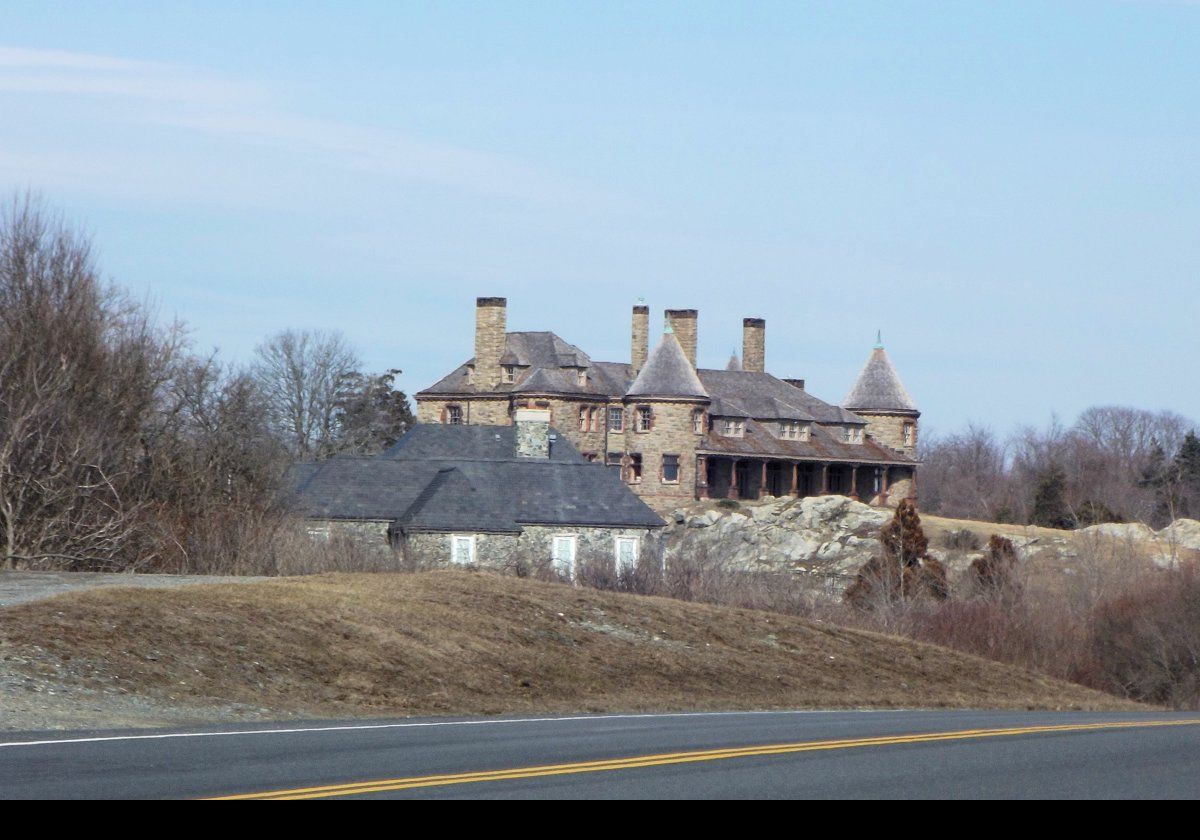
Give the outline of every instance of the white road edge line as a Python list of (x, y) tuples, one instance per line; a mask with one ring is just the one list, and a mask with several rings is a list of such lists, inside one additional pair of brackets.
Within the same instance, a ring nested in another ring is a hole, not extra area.
[(289, 734), (438, 727), (494, 725), (582, 721), (760, 715), (806, 715), (844, 713), (850, 711), (864, 713), (879, 713), (900, 711), (893, 709), (866, 709), (862, 710), (828, 709), (824, 710), (802, 710), (656, 713), (564, 716), (560, 717), (479, 719), (447, 721), (423, 721), (382, 724), (365, 724), (269, 729), (256, 729), (220, 731), (181, 732), (51, 739), (28, 741), (0, 742), (0, 748), (107, 742), (116, 741), (158, 740), (182, 738), (216, 737)]

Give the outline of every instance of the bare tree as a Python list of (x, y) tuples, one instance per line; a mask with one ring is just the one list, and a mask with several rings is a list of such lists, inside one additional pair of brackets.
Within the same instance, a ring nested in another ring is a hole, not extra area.
[(142, 420), (156, 400), (177, 345), (174, 334), (160, 334), (144, 312), (99, 279), (88, 239), (70, 229), (34, 197), (16, 198), (0, 212), (0, 532), (5, 566), (53, 557), (91, 564), (112, 563), (141, 538), (137, 525), (145, 503), (138, 492)]
[(296, 456), (303, 458), (313, 457), (328, 449), (335, 434), (338, 403), (343, 381), (362, 366), (357, 354), (340, 333), (332, 332), (286, 330), (270, 338), (257, 348), (253, 373), (267, 406), (273, 424)]

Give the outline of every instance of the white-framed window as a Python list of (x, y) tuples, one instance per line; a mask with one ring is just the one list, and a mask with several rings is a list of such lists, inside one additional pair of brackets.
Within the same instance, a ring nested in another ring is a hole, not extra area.
[(446, 422), (451, 425), (463, 425), (463, 412), (461, 407), (457, 405), (449, 405), (446, 409)]
[(651, 431), (653, 420), (652, 409), (648, 406), (638, 406), (636, 410), (636, 432), (643, 433)]
[(744, 436), (744, 421), (730, 418), (727, 418), (722, 421), (722, 434), (727, 437), (740, 437)]
[(692, 414), (693, 434), (704, 434), (706, 423), (705, 413), (703, 409), (695, 409)]
[(577, 372), (577, 382), (578, 386), (583, 387), (587, 386), (587, 374), (585, 369), (579, 369)]
[(783, 420), (780, 425), (780, 438), (788, 440), (801, 440), (802, 428), (800, 421), (788, 420)]
[(553, 566), (556, 573), (569, 580), (574, 580), (577, 548), (578, 541), (576, 535), (557, 535), (553, 538), (552, 553)]
[(516, 374), (516, 367), (512, 365), (505, 365), (502, 369), (502, 383), (511, 384), (515, 382)]
[(915, 435), (915, 425), (911, 423), (905, 423), (903, 427), (903, 436), (904, 446), (909, 447), (913, 446)]
[(307, 528), (307, 533), (310, 538), (328, 542), (331, 537), (331, 528), (327, 525), (325, 526), (311, 526)]
[(624, 432), (624, 412), (623, 408), (617, 407), (611, 407), (608, 412), (609, 422), (609, 430), (613, 432)]
[(615, 537), (614, 546), (616, 570), (618, 574), (625, 572), (633, 572), (637, 570), (639, 554), (639, 540), (635, 537)]
[(457, 565), (474, 565), (476, 553), (476, 537), (472, 535), (451, 535), (451, 562)]

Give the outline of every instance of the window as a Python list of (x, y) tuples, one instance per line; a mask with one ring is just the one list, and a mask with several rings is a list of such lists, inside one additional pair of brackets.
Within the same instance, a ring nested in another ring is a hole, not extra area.
[(642, 478), (642, 455), (637, 453), (629, 454), (629, 468), (628, 479), (629, 483), (639, 483)]
[(729, 437), (742, 437), (744, 434), (744, 421), (733, 419), (724, 419), (722, 426), (722, 435)]
[(910, 447), (913, 445), (915, 436), (915, 425), (911, 423), (905, 423), (903, 427), (903, 441), (905, 447)]
[(622, 458), (623, 456), (621, 452), (607, 452), (607, 466), (621, 466)]
[(577, 384), (581, 387), (587, 386), (587, 374), (585, 369), (579, 369), (577, 373)]
[(693, 430), (694, 434), (703, 434), (705, 429), (705, 414), (703, 410), (695, 410), (692, 415)]
[(615, 537), (615, 550), (616, 570), (618, 574), (633, 572), (637, 570), (639, 551), (639, 539), (632, 537)]
[(502, 371), (502, 381), (507, 384), (511, 384), (515, 382), (516, 374), (516, 368), (512, 365), (504, 365)]
[(590, 410), (586, 407), (579, 407), (579, 430), (586, 433), (589, 429), (589, 416)]
[(475, 561), (475, 536), (465, 536), (455, 535), (451, 537), (451, 558), (452, 562), (458, 565), (473, 565)]
[(662, 455), (662, 483), (679, 483), (679, 455)]
[(637, 409), (637, 423), (636, 432), (650, 432), (653, 422), (652, 412), (650, 406), (639, 406)]
[(863, 430), (859, 428), (848, 426), (843, 427), (843, 440), (845, 443), (856, 444), (862, 443), (863, 437)]
[(805, 441), (809, 441), (811, 437), (811, 425), (805, 423), (802, 427), (800, 435), (800, 440)]
[(587, 462), (592, 463), (596, 462), (599, 458), (598, 454), (594, 452), (582, 452), (584, 458)]
[(463, 412), (461, 407), (456, 405), (451, 405), (446, 407), (446, 423), (453, 425), (463, 425)]
[(554, 569), (559, 576), (568, 580), (574, 580), (577, 543), (577, 537), (573, 535), (554, 536), (553, 543), (553, 552), (552, 556)]
[(780, 438), (790, 440), (799, 440), (801, 433), (801, 424), (797, 421), (786, 421), (781, 421), (780, 428)]
[(624, 409), (617, 407), (615, 408), (609, 408), (608, 417), (609, 430), (612, 432), (624, 432)]

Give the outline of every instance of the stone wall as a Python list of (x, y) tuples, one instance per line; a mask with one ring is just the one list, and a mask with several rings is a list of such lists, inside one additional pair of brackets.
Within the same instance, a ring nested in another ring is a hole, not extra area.
[[(627, 417), (625, 440), (625, 448), (628, 453), (642, 454), (642, 477), (640, 483), (631, 486), (638, 495), (652, 507), (661, 512), (677, 505), (694, 499), (696, 480), (696, 450), (702, 435), (696, 434), (693, 422), (694, 411), (705, 409), (704, 403), (697, 401), (631, 401), (625, 404)], [(663, 455), (677, 455), (679, 459), (679, 481), (672, 483), (664, 482), (662, 476)], [(636, 412), (639, 405), (649, 405), (652, 411), (653, 425), (649, 433), (636, 432)]]
[(463, 413), (463, 423), (473, 425), (510, 425), (510, 401), (508, 397), (488, 398), (471, 396), (459, 399), (449, 398), (425, 398), (417, 400), (417, 422), (422, 423), (439, 424), (444, 422), (445, 410), (450, 405), (460, 406)]
[(310, 538), (326, 542), (348, 541), (386, 565), (394, 563), (399, 567), (400, 557), (397, 551), (389, 542), (388, 532), (390, 525), (390, 521), (322, 520), (314, 520), (306, 521), (305, 527)]
[[(662, 529), (642, 529), (524, 526), (521, 534), (475, 534), (475, 567), (531, 576), (543, 574), (551, 568), (554, 536), (574, 535), (577, 539), (577, 562), (580, 572), (615, 571), (615, 538), (632, 537), (639, 540), (639, 570), (645, 572), (661, 570), (663, 553)], [(411, 533), (400, 538), (406, 568), (437, 568), (451, 565), (452, 533)]]
[[(866, 430), (869, 435), (882, 445), (915, 457), (918, 437), (918, 419), (910, 415), (890, 414), (868, 414), (861, 412), (857, 412), (867, 423)], [(904, 438), (904, 427), (907, 423), (913, 425), (913, 433), (910, 445), (906, 446)]]

